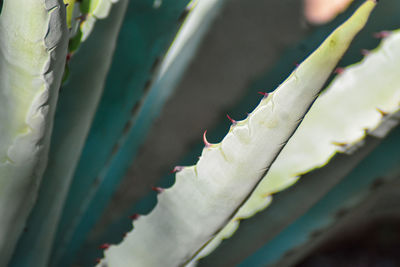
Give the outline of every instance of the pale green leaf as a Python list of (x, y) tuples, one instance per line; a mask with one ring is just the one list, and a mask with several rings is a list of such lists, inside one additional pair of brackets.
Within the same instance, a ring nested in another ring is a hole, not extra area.
[(0, 266), (4, 266), (8, 260), (36, 198), (39, 183), (46, 164), (54, 112), (65, 61), (67, 49), (68, 35), (65, 14), (65, 8), (62, 0), (6, 0), (3, 4), (2, 12), (0, 16)]
[(134, 224), (134, 230), (118, 245), (110, 247), (105, 253), (105, 259), (101, 262), (109, 266), (180, 266), (188, 263), (213, 236), (225, 226), (258, 184), (287, 141), (292, 135), (315, 99), (325, 82), (355, 36), (363, 27), (376, 3), (371, 0), (367, 0), (351, 18), (331, 34), (318, 49), (301, 64), (277, 90), (265, 97), (247, 119), (235, 123), (220, 144), (206, 144), (197, 165), (184, 168), (177, 173), (175, 185), (159, 195), (157, 205), (151, 213), (138, 219)]

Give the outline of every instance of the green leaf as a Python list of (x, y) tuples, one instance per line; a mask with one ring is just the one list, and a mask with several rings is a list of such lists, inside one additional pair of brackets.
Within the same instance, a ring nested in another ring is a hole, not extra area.
[(118, 41), (116, 51), (103, 95), (74, 176), (57, 233), (58, 246), (54, 249), (51, 259), (51, 263), (57, 266), (68, 266), (74, 259), (75, 254), (99, 218), (137, 151), (151, 125), (174, 88), (173, 83), (177, 81), (169, 80), (174, 74), (177, 80), (182, 69), (167, 78), (163, 74), (171, 74), (169, 69), (161, 75), (160, 68), (165, 64), (161, 60), (174, 39), (182, 21), (180, 15), (186, 11), (187, 0), (164, 0), (160, 7), (155, 8), (152, 0), (130, 1)]

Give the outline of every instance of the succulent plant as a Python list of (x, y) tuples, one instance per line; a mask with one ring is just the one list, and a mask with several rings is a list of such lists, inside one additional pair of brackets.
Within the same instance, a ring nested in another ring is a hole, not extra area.
[[(106, 257), (100, 264), (115, 266), (156, 266), (162, 262), (168, 266), (179, 266), (187, 264), (212, 240), (214, 235), (218, 233), (248, 198), (270, 167), (296, 129), (328, 78), (354, 37), (364, 26), (370, 13), (375, 5), (375, 1), (368, 1), (345, 23), (330, 35), (318, 49), (293, 71), (289, 78), (272, 93), (266, 94), (254, 111), (243, 121), (232, 121), (231, 130), (219, 144), (208, 144), (205, 131), (203, 136), (205, 147), (197, 164), (189, 167), (176, 167), (176, 182), (172, 188), (160, 192), (157, 205), (151, 213), (135, 220), (133, 233), (127, 235), (121, 244), (107, 249), (105, 253)], [(156, 255), (153, 250), (160, 251)]]
[[(223, 4), (224, 0), (177, 1), (129, 0), (3, 0), (0, 6), (0, 266), (69, 266), (74, 263), (76, 254), (106, 207), (155, 119), (178, 83), (212, 21)], [(365, 25), (378, 1), (366, 0), (349, 19), (340, 26), (310, 55), (305, 59), (275, 91), (264, 93), (258, 106), (243, 120), (237, 121), (228, 116), (232, 124), (229, 131), (220, 143), (212, 144), (207, 141), (206, 131), (203, 136), (204, 148), (196, 166), (175, 166), (176, 180), (172, 188), (153, 187), (158, 194), (156, 207), (147, 215), (133, 215), (133, 228), (118, 245), (103, 244), (104, 257), (98, 260), (98, 266), (231, 266), (241, 264), (245, 266), (271, 265), (286, 266), (295, 264), (315, 247), (311, 237), (332, 225), (341, 225), (337, 214), (344, 210), (357, 209), (372, 194), (370, 188), (384, 175), (389, 183), (398, 177), (400, 156), (397, 151), (400, 96), (400, 82), (398, 74), (400, 33), (396, 31), (381, 32), (382, 45), (367, 54), (361, 62), (336, 71), (338, 75), (325, 89), (325, 85), (354, 38)], [(392, 151), (392, 157), (384, 162), (368, 163), (383, 155), (382, 148)], [(334, 230), (317, 236), (320, 244), (332, 235)]]

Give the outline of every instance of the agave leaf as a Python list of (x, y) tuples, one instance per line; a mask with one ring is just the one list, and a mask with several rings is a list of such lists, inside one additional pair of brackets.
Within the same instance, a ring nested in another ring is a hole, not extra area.
[[(251, 83), (245, 94), (235, 106), (226, 112), (233, 117), (240, 117), (248, 111), (250, 106), (253, 106), (259, 96), (260, 88), (267, 88), (274, 89), (280, 84), (282, 80), (290, 74), (294, 68), (292, 62), (299, 62), (316, 49), (323, 40), (361, 5), (363, 1), (357, 0), (342, 14), (332, 22), (326, 25), (317, 27), (304, 39), (284, 51), (279, 57), (279, 61), (269, 70)], [(145, 193), (145, 197), (131, 204), (120, 205), (115, 210), (115, 203), (120, 203), (120, 200), (116, 199), (110, 203), (96, 227), (92, 229), (91, 233), (79, 253), (77, 260), (80, 264), (87, 263), (87, 265), (92, 264), (94, 259), (101, 257), (102, 251), (98, 249), (99, 245), (106, 243), (110, 243), (115, 244), (120, 242), (125, 232), (130, 231), (132, 226), (130, 218), (133, 214), (147, 214), (156, 204), (156, 193), (148, 187), (155, 184), (153, 182), (136, 181), (139, 185), (147, 184)], [(400, 3), (396, 0), (387, 0), (378, 4), (373, 13), (373, 19), (370, 19), (363, 31), (359, 33), (357, 37), (341, 60), (338, 66), (346, 66), (361, 61), (364, 56), (360, 52), (361, 49), (375, 49), (380, 43), (380, 38), (372, 38), (372, 34), (377, 37), (383, 35), (377, 34), (383, 29), (392, 30), (397, 28), (400, 23), (399, 14)], [(207, 132), (207, 136), (213, 140), (220, 140), (225, 136), (227, 127), (230, 127), (225, 112), (219, 116), (220, 120), (218, 124)], [(195, 162), (203, 147), (203, 143), (199, 140), (195, 146), (183, 159), (179, 160), (178, 165), (185, 166)], [(169, 187), (173, 182), (175, 176), (168, 173), (157, 184), (161, 186)], [(368, 147), (373, 144), (365, 143)], [(201, 49), (208, 47), (203, 45)], [(113, 214), (113, 219), (109, 217)], [(138, 191), (137, 187), (134, 191)]]
[(163, 56), (179, 28), (181, 12), (185, 10), (188, 0), (172, 1), (166, 1), (158, 8), (153, 7), (153, 1), (146, 0), (130, 2), (121, 31), (113, 63), (107, 81), (105, 89), (73, 180), (57, 233), (58, 246), (53, 253), (51, 263), (57, 266), (66, 266), (74, 259), (74, 255), (81, 246), (87, 235), (102, 213), (117, 185), (124, 174), (152, 122), (174, 87), (161, 87), (158, 79), (162, 77), (157, 74), (159, 58)]
[(240, 266), (293, 266), (307, 254), (314, 245), (318, 245), (320, 239), (324, 239), (322, 232), (326, 231), (341, 219), (341, 214), (350, 211), (360, 204), (366, 202), (372, 190), (375, 188), (374, 183), (379, 180), (383, 181), (395, 179), (399, 177), (400, 171), (399, 167), (400, 157), (400, 129), (398, 126), (382, 143), (378, 148), (365, 159), (344, 179), (336, 186), (305, 214), (288, 227), (250, 257), (243, 261)]
[(220, 144), (209, 144), (204, 137), (206, 146), (196, 166), (186, 167), (177, 173), (175, 185), (161, 193), (158, 198), (158, 203), (150, 214), (139, 218), (134, 224), (134, 230), (118, 245), (110, 247), (105, 253), (105, 258), (99, 263), (111, 266), (159, 266), (162, 262), (163, 266), (180, 266), (188, 263), (215, 234), (222, 229), (249, 196), (296, 129), (321, 89), (354, 37), (364, 26), (370, 13), (375, 5), (376, 1), (366, 1), (350, 19), (332, 33), (315, 52), (308, 57), (276, 90), (263, 99), (253, 112), (244, 120), (235, 123)]
[[(169, 98), (194, 55), (201, 41), (221, 7), (225, 1), (221, 0), (203, 0), (192, 5), (189, 5), (190, 11), (161, 64), (147, 95), (135, 118), (135, 122), (132, 128), (126, 135), (124, 143), (116, 155), (117, 159), (113, 161), (107, 172), (101, 185), (93, 195), (86, 194), (86, 198), (91, 201), (90, 207), (86, 207), (87, 211), (82, 221), (89, 219), (94, 222), (99, 215), (99, 211), (104, 212), (104, 208), (108, 205), (112, 194), (116, 190), (119, 183), (124, 176), (126, 170), (131, 163), (151, 126), (154, 119), (158, 116), (164, 105), (165, 101)], [(101, 252), (94, 246), (86, 244), (87, 250), (81, 251), (80, 256), (83, 255), (86, 260), (91, 263), (95, 258), (99, 257)], [(84, 228), (93, 232), (93, 226), (84, 224)], [(84, 230), (80, 227), (76, 234)], [(79, 263), (83, 261), (82, 257), (79, 257)]]
[[(258, 249), (270, 241), (287, 227), (294, 221), (305, 213), (337, 184), (343, 179), (365, 158), (376, 149), (390, 130), (399, 123), (399, 118), (394, 114), (383, 119), (378, 128), (369, 134), (363, 139), (349, 147), (344, 153), (338, 153), (330, 160), (329, 164), (323, 167), (309, 172), (303, 175), (295, 185), (275, 195), (271, 204), (267, 209), (251, 218), (241, 221), (240, 226), (236, 233), (229, 239), (224, 241), (214, 252), (200, 261), (198, 266), (221, 265), (225, 265), (229, 266), (239, 264)], [(237, 241), (248, 242), (248, 246), (239, 248)], [(233, 256), (226, 258), (228, 254)], [(294, 206), (293, 203), (299, 203)]]
[[(218, 235), (201, 254), (205, 255), (211, 251), (224, 239), (229, 238), (238, 227), (241, 220), (252, 216), (271, 203), (270, 195), (291, 185), (299, 179), (300, 175), (321, 167), (328, 163), (337, 153), (349, 148), (357, 149), (368, 132), (374, 130), (381, 123), (382, 117), (381, 112), (393, 113), (398, 109), (400, 101), (400, 79), (396, 72), (390, 71), (399, 67), (400, 51), (397, 47), (400, 42), (400, 31), (391, 33), (375, 51), (371, 51), (361, 63), (351, 66), (335, 79), (322, 95), (318, 98), (296, 133), (290, 140), (252, 196), (241, 208), (227, 227), (222, 231)], [(258, 219), (253, 222), (251, 227), (246, 227), (237, 238), (234, 234), (234, 240), (226, 242), (215, 255), (206, 260), (204, 264), (221, 264), (227, 260), (226, 253), (238, 256), (251, 252), (258, 244), (255, 240), (260, 239), (267, 240), (260, 231), (270, 236), (269, 227), (264, 227), (265, 220)], [(311, 202), (301, 201), (304, 208), (317, 202), (323, 194), (311, 194), (315, 197)], [(242, 243), (246, 238), (255, 247), (249, 246), (243, 249)], [(345, 174), (332, 177), (337, 183)], [(291, 221), (285, 220), (278, 223), (281, 227)], [(334, 186), (326, 181), (323, 186)], [(290, 212), (282, 212), (282, 214), (294, 214)], [(314, 138), (316, 132), (319, 139)], [(249, 229), (263, 229), (255, 231)], [(338, 172), (343, 171), (337, 167)], [(231, 256), (229, 260), (235, 260)], [(246, 232), (251, 230), (251, 234)]]
[(0, 19), (0, 167), (0, 266), (5, 266), (13, 250), (19, 235), (23, 229), (27, 218), (36, 198), (39, 184), (46, 164), (54, 112), (66, 57), (68, 33), (65, 21), (65, 8), (62, 1), (52, 0), (8, 0), (3, 3), (3, 8)]
[(70, 183), (97, 107), (105, 83), (106, 75), (109, 69), (119, 30), (129, 1), (123, 0), (114, 5), (109, 17), (103, 21), (99, 21), (91, 36), (82, 46), (79, 53), (72, 59), (70, 79), (61, 89), (59, 102), (57, 108), (48, 165), (43, 178), (43, 183), (40, 189), (38, 200), (28, 221), (29, 230), (22, 235), (10, 266), (46, 266), (53, 243), (57, 225), (61, 215), (61, 211), (67, 194)]

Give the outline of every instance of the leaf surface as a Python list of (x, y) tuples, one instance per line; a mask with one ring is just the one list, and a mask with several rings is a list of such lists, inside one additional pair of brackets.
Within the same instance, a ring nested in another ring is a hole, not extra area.
[(159, 266), (162, 262), (163, 266), (180, 266), (188, 263), (213, 236), (225, 226), (258, 184), (283, 147), (294, 132), (319, 93), (324, 84), (356, 34), (362, 29), (375, 5), (375, 1), (366, 1), (351, 18), (331, 34), (316, 51), (312, 54), (273, 92), (263, 99), (253, 112), (245, 120), (236, 122), (220, 144), (210, 144), (205, 140), (206, 145), (196, 166), (186, 167), (177, 173), (175, 185), (161, 193), (158, 198), (158, 203), (150, 214), (139, 218), (134, 223), (134, 230), (118, 245), (110, 247), (105, 253), (105, 257), (100, 264), (111, 266)]
[(102, 93), (116, 43), (117, 37), (128, 2), (127, 0), (122, 0), (114, 5), (107, 19), (99, 21), (88, 40), (83, 44), (79, 51), (71, 60), (70, 68), (71, 72), (68, 82), (61, 87), (56, 113), (48, 164), (45, 171), (37, 202), (28, 221), (29, 230), (22, 235), (10, 266), (47, 266), (50, 253), (53, 246), (58, 244), (54, 240), (55, 234), (69, 187), (93, 119), (99, 101)]
[(46, 165), (56, 103), (66, 57), (68, 37), (64, 3), (60, 0), (5, 0), (3, 5), (0, 17), (0, 227), (0, 266), (5, 266), (25, 225), (27, 218), (36, 198), (40, 182)]
[[(263, 226), (264, 219), (256, 220), (252, 220), (252, 227), (246, 225), (246, 230), (240, 231), (240, 235), (236, 236), (232, 234), (239, 226), (241, 220), (251, 217), (271, 204), (275, 204), (272, 198), (274, 193), (282, 190), (293, 184), (303, 175), (327, 164), (334, 158), (336, 154), (344, 151), (353, 152), (363, 145), (363, 141), (367, 134), (377, 129), (386, 119), (382, 112), (389, 114), (394, 113), (399, 109), (400, 99), (400, 78), (396, 71), (391, 71), (400, 67), (400, 52), (399, 48), (400, 38), (400, 31), (394, 31), (384, 40), (380, 46), (366, 56), (363, 61), (346, 68), (328, 87), (316, 101), (301, 125), (272, 166), (270, 171), (263, 180), (249, 199), (241, 208), (226, 228), (222, 231), (218, 235), (202, 253), (205, 255), (215, 248), (221, 241), (233, 235), (232, 241), (227, 241), (211, 259), (206, 259), (204, 263), (221, 264), (227, 260), (226, 253), (235, 255), (251, 253), (250, 247), (242, 248), (242, 240), (255, 244), (257, 239), (262, 239), (263, 233), (267, 236), (271, 235), (269, 228)], [(390, 128), (398, 123), (391, 120), (385, 123), (387, 127), (380, 127), (380, 132), (375, 133), (382, 139)], [(291, 223), (282, 217), (282, 221), (276, 224), (281, 226)], [(316, 203), (321, 195), (317, 194), (308, 194), (315, 197), (311, 202)], [(331, 177), (337, 182), (345, 176), (339, 175)], [(282, 209), (281, 213), (290, 217), (291, 212)], [(303, 208), (311, 203), (301, 200)], [(265, 211), (266, 215), (274, 212)], [(341, 173), (340, 166), (336, 172)], [(254, 232), (250, 229), (260, 229)], [(326, 181), (325, 186), (330, 182)], [(276, 205), (281, 205), (277, 201)]]

